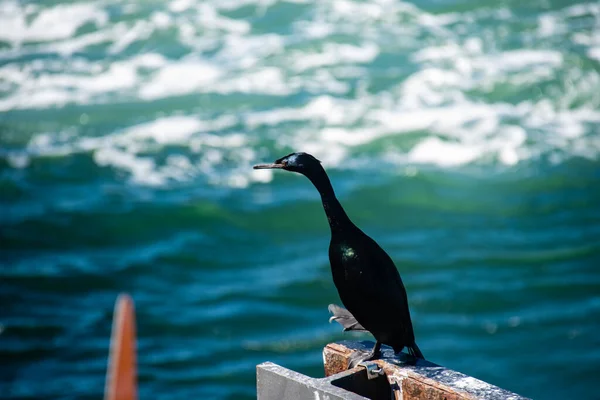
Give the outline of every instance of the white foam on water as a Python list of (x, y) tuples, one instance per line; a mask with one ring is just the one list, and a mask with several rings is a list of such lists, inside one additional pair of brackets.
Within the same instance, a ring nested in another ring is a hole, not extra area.
[(149, 100), (172, 96), (180, 96), (200, 90), (216, 80), (223, 74), (216, 66), (193, 58), (167, 64), (160, 68), (153, 76), (150, 81), (140, 88), (139, 95), (142, 99)]
[(196, 1), (192, 0), (174, 0), (169, 2), (168, 7), (169, 10), (175, 13), (180, 13), (189, 9), (192, 8)]
[(9, 94), (0, 99), (0, 111), (7, 111), (13, 109), (28, 109), (60, 107), (70, 103), (83, 104), (102, 102), (104, 97), (109, 94), (121, 95), (129, 93), (134, 95), (140, 84), (140, 70), (151, 71), (158, 70), (166, 64), (164, 57), (155, 53), (145, 53), (127, 60), (112, 63), (108, 68), (82, 60), (71, 62), (59, 62), (56, 68), (61, 73), (56, 73), (52, 71), (47, 72), (49, 65), (42, 65), (38, 68), (35, 63), (25, 68), (9, 65), (0, 67), (0, 79), (7, 84)]
[(228, 18), (222, 15), (220, 15), (215, 6), (206, 2), (200, 2), (200, 5), (198, 6), (197, 21), (204, 29), (216, 30), (238, 34), (245, 34), (249, 32), (251, 28), (250, 24), (246, 21), (242, 20)]
[(88, 3), (61, 4), (48, 8), (42, 8), (38, 6), (22, 6), (18, 1), (5, 1), (0, 6), (0, 40), (8, 41), (15, 45), (20, 45), (27, 42), (49, 42), (55, 40), (69, 38), (73, 36), (79, 27), (89, 22), (95, 23), (99, 28), (107, 23), (108, 17), (107, 12), (96, 5)]
[(460, 143), (444, 142), (437, 138), (428, 138), (418, 143), (408, 154), (408, 157), (411, 162), (418, 163), (436, 164), (442, 166), (455, 166), (469, 163), (478, 158), (482, 150), (480, 146), (474, 145), (465, 145)]
[(598, 61), (600, 61), (600, 46), (598, 47), (593, 47), (589, 49), (588, 49), (587, 53), (588, 57), (589, 57)]
[(30, 162), (30, 158), (28, 155), (21, 153), (9, 153), (7, 156), (7, 160), (9, 165), (13, 168), (18, 169), (23, 169), (29, 166)]
[(333, 3), (333, 8), (338, 14), (348, 16), (354, 16), (359, 15), (364, 18), (374, 19), (378, 19), (383, 15), (384, 11), (381, 5), (376, 3), (360, 3), (352, 1), (346, 0), (339, 0)]
[(441, 60), (454, 58), (462, 54), (463, 50), (459, 44), (455, 43), (449, 43), (439, 46), (433, 46), (422, 49), (417, 51), (412, 55), (412, 59), (417, 62), (421, 62)]
[[(209, 121), (189, 116), (171, 116), (144, 123), (102, 137), (79, 137), (76, 132), (64, 132), (60, 134), (40, 134), (31, 139), (27, 147), (28, 152), (24, 155), (11, 155), (12, 163), (23, 168), (27, 166), (31, 157), (56, 156), (63, 156), (80, 153), (91, 153), (97, 166), (114, 168), (126, 172), (131, 182), (139, 185), (156, 186), (165, 185), (172, 181), (185, 181), (203, 175), (210, 183), (235, 187), (243, 187), (254, 181), (263, 182), (270, 180), (269, 176), (252, 174), (250, 164), (256, 161), (256, 153), (247, 147), (248, 139), (243, 133), (214, 134), (237, 123), (236, 117), (224, 116)], [(181, 154), (172, 154), (167, 157), (165, 162), (159, 164), (152, 155), (164, 147), (174, 145), (182, 146), (190, 150)], [(228, 159), (235, 159), (239, 170), (227, 170)]]
[(555, 15), (549, 14), (544, 14), (538, 17), (538, 24), (537, 35), (542, 38), (545, 38), (560, 34), (564, 34), (567, 30), (567, 26), (564, 22), (559, 20)]
[(271, 170), (253, 170), (252, 179), (252, 181), (262, 183), (267, 183), (272, 181), (273, 177), (273, 171)]
[[(153, 31), (153, 25), (146, 21), (137, 21), (129, 28), (125, 23), (117, 24), (112, 30), (111, 41), (113, 42), (107, 51), (112, 54), (117, 54), (121, 52), (134, 42), (148, 38)], [(154, 25), (159, 25), (155, 21)]]
[(40, 75), (35, 70), (23, 71), (17, 71), (13, 69), (0, 67), (0, 75), (4, 75), (8, 80), (19, 84), (19, 91), (0, 100), (0, 110), (55, 107), (64, 105), (68, 103), (89, 103), (98, 95), (121, 91), (134, 88), (138, 82), (135, 64), (115, 62), (104, 71), (96, 73), (89, 73), (81, 74), (74, 71), (67, 73), (44, 73)]
[[(590, 33), (576, 33), (571, 36), (572, 42), (576, 44), (588, 47), (586, 54), (589, 58), (600, 62), (600, 27), (598, 30)], [(600, 17), (598, 17), (598, 25), (600, 25)]]
[(307, 103), (305, 106), (297, 108), (289, 108), (283, 107), (272, 111), (256, 112), (250, 114), (245, 117), (245, 122), (250, 128), (254, 129), (263, 125), (275, 126), (286, 122), (319, 120), (327, 124), (335, 125), (344, 124), (355, 122), (358, 117), (366, 111), (366, 104), (359, 102), (341, 99), (326, 95), (316, 97)]
[[(444, 167), (452, 167), (470, 163), (484, 156), (493, 156), (506, 165), (515, 165), (522, 155), (519, 151), (526, 139), (526, 131), (519, 126), (509, 125), (499, 126), (499, 119), (502, 114), (511, 115), (512, 108), (508, 104), (497, 108), (481, 105), (466, 104), (461, 106), (444, 107), (425, 111), (405, 111), (385, 110), (369, 111), (365, 117), (376, 123), (367, 128), (326, 127), (317, 132), (305, 130), (296, 133), (296, 145), (305, 149), (309, 149), (327, 159), (330, 165), (339, 165), (348, 148), (364, 145), (385, 136), (396, 136), (415, 131), (428, 130), (441, 136), (429, 136), (420, 141), (403, 157), (397, 157), (393, 160), (401, 164), (410, 163), (421, 163), (434, 164)], [(326, 157), (330, 153), (334, 153), (332, 157)], [(448, 139), (442, 140), (442, 136)]]
[[(264, 156), (264, 148), (304, 150), (313, 153), (330, 168), (355, 168), (345, 158), (360, 157), (363, 147), (370, 157), (384, 158), (404, 172), (410, 163), (435, 165), (446, 169), (479, 162), (495, 162), (509, 166), (545, 154), (555, 154), (556, 163), (573, 156), (595, 159), (600, 153), (596, 130), (600, 120), (597, 89), (600, 75), (596, 69), (581, 70), (566, 50), (555, 45), (560, 40), (594, 63), (600, 60), (600, 5), (583, 3), (541, 13), (528, 32), (513, 33), (526, 44), (519, 48), (508, 47), (506, 35), (514, 30), (515, 17), (509, 9), (481, 8), (459, 13), (430, 14), (409, 3), (395, 0), (360, 2), (345, 0), (305, 1), (307, 12), (295, 17), (287, 30), (270, 31), (252, 24), (253, 19), (232, 17), (247, 6), (256, 7), (257, 16), (270, 11), (273, 1), (250, 0), (239, 2), (172, 0), (157, 8), (135, 3), (120, 9), (128, 18), (111, 20), (105, 3), (76, 3), (43, 8), (38, 4), (24, 5), (11, 0), (0, 3), (0, 27), (0, 38), (12, 47), (0, 51), (0, 80), (0, 111), (51, 109), (66, 106), (156, 101), (185, 96), (203, 107), (179, 110), (96, 137), (78, 137), (81, 127), (93, 128), (94, 118), (79, 116), (80, 126), (35, 134), (25, 153), (10, 152), (9, 163), (15, 168), (28, 169), (32, 157), (90, 152), (99, 166), (124, 171), (131, 181), (141, 185), (161, 185), (203, 177), (210, 184), (237, 187), (273, 179), (271, 171), (252, 171), (250, 166)], [(185, 55), (174, 57), (148, 46), (155, 37), (170, 38)], [(402, 54), (409, 62), (386, 66), (388, 54)], [(101, 59), (79, 55), (93, 48), (109, 55)], [(209, 102), (214, 97), (236, 109), (234, 114)], [(573, 30), (574, 20), (584, 17), (587, 27)], [(166, 147), (182, 149), (181, 153), (160, 156)], [(481, 29), (494, 19), (498, 29)], [(36, 53), (52, 54), (48, 59), (35, 58)], [(254, 103), (248, 95), (259, 95), (260, 103)], [(17, 60), (33, 56), (31, 63)]]
[(283, 38), (281, 36), (273, 34), (266, 34), (262, 35), (229, 35), (224, 38), (222, 47), (219, 52), (215, 55), (215, 62), (225, 66), (229, 69), (249, 68), (261, 65), (261, 61), (269, 57), (282, 53), (285, 45)]
[(8, 111), (8, 110), (24, 108), (31, 109), (42, 109), (51, 106), (62, 106), (70, 102), (75, 101), (75, 96), (63, 90), (49, 89), (41, 88), (32, 93), (22, 92), (22, 91), (6, 99), (0, 99), (0, 111)]
[(174, 117), (163, 118), (147, 123), (138, 125), (124, 131), (121, 137), (134, 139), (151, 139), (160, 144), (167, 144), (180, 143), (189, 139), (191, 135), (199, 131), (204, 127), (200, 120), (194, 118), (179, 116)]
[(332, 34), (335, 31), (334, 24), (318, 20), (311, 21), (300, 21), (294, 24), (293, 28), (295, 32), (298, 36), (302, 36), (308, 39), (321, 39), (326, 37)]
[(161, 54), (155, 53), (144, 53), (131, 59), (133, 64), (137, 66), (138, 68), (142, 68), (157, 69), (164, 66), (168, 62)]
[(563, 64), (563, 56), (560, 52), (552, 50), (527, 50), (523, 49), (507, 51), (495, 54), (481, 54), (481, 42), (477, 39), (469, 39), (461, 46), (455, 43), (437, 47), (426, 48), (416, 53), (413, 57), (414, 61), (427, 64), (438, 63), (442, 64), (450, 62), (455, 65), (453, 69), (429, 67), (421, 72), (423, 74), (428, 73), (431, 84), (438, 87), (443, 84), (456, 86), (461, 91), (479, 86), (492, 87), (495, 83), (510, 80), (515, 84), (533, 83), (553, 77), (556, 72)]
[(495, 74), (500, 72), (505, 73), (522, 70), (535, 67), (537, 65), (547, 65), (553, 67), (560, 67), (563, 61), (563, 57), (560, 52), (553, 50), (531, 50), (521, 49), (503, 52), (494, 57), (483, 57), (475, 61), (477, 65), (488, 70), (493, 70)]
[(358, 46), (347, 44), (341, 44), (327, 43), (324, 47), (322, 52), (310, 53), (299, 52), (297, 55), (293, 56), (292, 68), (298, 71), (320, 67), (348, 63), (364, 63), (372, 61), (379, 53), (378, 47), (373, 43), (368, 43)]
[(230, 79), (224, 79), (212, 86), (206, 89), (206, 92), (210, 92), (224, 94), (240, 93), (249, 94), (265, 94), (277, 96), (290, 95), (293, 91), (293, 85), (287, 82), (286, 77), (281, 69), (276, 67), (265, 67), (246, 72), (243, 76)]
[(592, 15), (596, 17), (600, 16), (600, 6), (598, 3), (590, 2), (585, 2), (573, 5), (568, 7), (563, 10), (564, 15), (568, 17), (579, 17), (588, 15)]
[(346, 146), (355, 146), (364, 144), (369, 142), (378, 136), (378, 131), (371, 129), (357, 129), (352, 131), (342, 128), (329, 127), (322, 130), (321, 135), (322, 139), (327, 142), (342, 144)]
[(128, 171), (131, 175), (133, 182), (142, 184), (153, 185), (163, 185), (165, 181), (164, 177), (157, 173), (154, 161), (151, 157), (137, 157), (132, 153), (111, 147), (97, 149), (94, 153), (94, 161), (100, 166), (109, 166)]
[(118, 30), (117, 28), (113, 29), (106, 29), (97, 31), (71, 38), (50, 42), (44, 48), (51, 52), (55, 52), (65, 57), (70, 56), (77, 52), (81, 51), (90, 46), (96, 45), (112, 41), (119, 37)]

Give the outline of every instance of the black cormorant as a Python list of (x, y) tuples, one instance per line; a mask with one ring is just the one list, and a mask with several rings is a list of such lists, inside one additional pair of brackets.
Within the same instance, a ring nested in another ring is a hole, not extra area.
[(305, 175), (319, 191), (331, 231), (329, 255), (333, 279), (341, 300), (351, 315), (342, 308), (331, 305), (330, 310), (335, 314), (332, 318), (337, 320), (348, 330), (367, 330), (375, 337), (376, 342), (372, 351), (364, 360), (379, 358), (381, 344), (390, 345), (396, 353), (407, 347), (409, 353), (417, 358), (424, 358), (415, 341), (405, 288), (397, 269), (389, 256), (378, 244), (355, 225), (351, 221), (336, 197), (329, 179), (319, 160), (306, 153), (292, 153), (269, 164), (254, 165), (254, 169), (282, 169)]

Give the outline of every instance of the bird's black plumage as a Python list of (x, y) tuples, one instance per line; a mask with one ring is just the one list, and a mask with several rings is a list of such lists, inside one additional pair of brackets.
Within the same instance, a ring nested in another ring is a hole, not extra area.
[(424, 358), (416, 344), (408, 304), (406, 291), (397, 269), (389, 256), (378, 244), (355, 225), (351, 221), (336, 197), (328, 176), (318, 160), (308, 153), (292, 153), (269, 164), (255, 165), (255, 169), (277, 168), (304, 174), (319, 191), (331, 231), (331, 240), (329, 248), (329, 256), (333, 279), (341, 300), (349, 313), (339, 307), (333, 311), (335, 318), (348, 330), (358, 330), (357, 326), (371, 332), (377, 341), (370, 358), (378, 358), (381, 344), (390, 345), (396, 353), (407, 347), (410, 354), (420, 358)]

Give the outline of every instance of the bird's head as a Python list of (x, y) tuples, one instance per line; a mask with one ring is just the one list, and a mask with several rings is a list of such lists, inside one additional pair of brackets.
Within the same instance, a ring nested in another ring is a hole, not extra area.
[(292, 153), (275, 161), (273, 164), (259, 164), (252, 167), (255, 169), (283, 169), (289, 171), (300, 173), (309, 177), (315, 173), (323, 171), (320, 161), (308, 153), (300, 152), (296, 153)]

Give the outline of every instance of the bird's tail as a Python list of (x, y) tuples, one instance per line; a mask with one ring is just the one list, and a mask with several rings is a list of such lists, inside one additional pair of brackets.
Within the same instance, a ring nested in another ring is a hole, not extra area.
[(416, 343), (417, 342), (412, 342), (414, 343), (410, 346), (408, 346), (408, 353), (412, 356), (416, 358), (426, 359), (422, 353)]
[(341, 307), (331, 303), (328, 307), (329, 312), (334, 315), (330, 316), (329, 322), (335, 321), (339, 323), (344, 329), (344, 331), (355, 331), (366, 332), (366, 330), (356, 319), (349, 311)]

